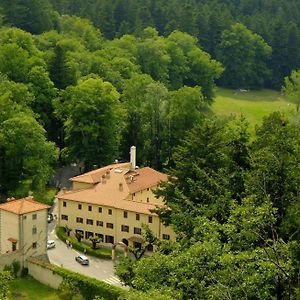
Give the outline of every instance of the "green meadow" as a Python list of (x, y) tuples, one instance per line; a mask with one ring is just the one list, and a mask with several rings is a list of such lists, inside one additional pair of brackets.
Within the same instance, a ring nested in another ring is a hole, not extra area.
[(296, 111), (296, 106), (287, 100), (287, 98), (278, 91), (264, 89), (259, 91), (253, 91), (241, 92), (237, 90), (232, 90), (220, 88), (217, 88), (215, 101), (212, 106), (212, 110), (217, 116), (224, 117), (232, 115), (243, 116), (248, 120), (251, 129), (253, 130), (256, 124), (261, 124), (263, 117), (268, 115), (273, 112), (280, 111), (290, 115)]
[(47, 286), (40, 283), (32, 278), (28, 276), (29, 277), (14, 279), (10, 284), (10, 291), (11, 291), (10, 295), (8, 299), (11, 300), (59, 300), (58, 294), (57, 294), (56, 290), (53, 289)]

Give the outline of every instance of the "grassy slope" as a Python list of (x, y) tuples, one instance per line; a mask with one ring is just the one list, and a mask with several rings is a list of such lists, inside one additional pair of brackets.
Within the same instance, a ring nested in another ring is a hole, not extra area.
[(252, 91), (246, 92), (238, 92), (234, 90), (230, 90), (221, 88), (218, 88), (216, 92), (216, 98), (214, 103), (212, 106), (212, 111), (218, 116), (242, 115), (246, 117), (253, 130), (256, 124), (260, 124), (262, 121), (264, 116), (266, 116), (275, 111), (282, 111), (288, 114), (293, 111), (295, 111), (295, 105), (290, 103), (287, 99), (283, 96), (279, 92), (271, 90)]
[(12, 281), (10, 285), (10, 289), (12, 293), (9, 298), (9, 299), (14, 300), (20, 299), (25, 300), (58, 300), (60, 299), (57, 294), (55, 290), (38, 282), (30, 277), (25, 277), (27, 278), (19, 278)]

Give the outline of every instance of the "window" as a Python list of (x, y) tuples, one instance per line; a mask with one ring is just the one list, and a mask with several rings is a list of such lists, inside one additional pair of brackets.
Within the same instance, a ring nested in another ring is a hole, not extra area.
[(140, 220), (140, 215), (138, 214), (136, 214), (136, 220)]
[(147, 202), (149, 202), (149, 197), (147, 197)]
[(91, 225), (93, 225), (93, 220), (91, 219), (87, 219), (86, 222), (86, 224)]
[(109, 243), (114, 244), (114, 237), (113, 236), (105, 235), (105, 243)]
[(92, 211), (92, 206), (88, 206), (88, 211)]
[(149, 188), (147, 188), (147, 191), (149, 191)]
[(35, 249), (37, 248), (37, 243), (35, 242), (33, 243), (32, 244), (32, 248)]
[(140, 236), (141, 232), (141, 228), (138, 228), (134, 227), (134, 234), (139, 234)]
[(67, 206), (66, 201), (63, 201), (63, 207), (66, 207)]
[(102, 207), (99, 207), (98, 210), (99, 213), (102, 213)]
[(32, 233), (33, 235), (37, 233), (37, 228), (34, 226), (32, 229)]
[(125, 210), (123, 214), (124, 218), (128, 218), (128, 212), (126, 211)]
[(93, 237), (94, 235), (94, 233), (92, 232), (86, 231), (85, 234), (85, 239), (89, 239), (89, 237)]
[(149, 216), (148, 218), (148, 222), (151, 223), (152, 223), (152, 216)]
[(82, 208), (82, 204), (78, 204), (78, 209), (81, 210)]
[(99, 226), (103, 227), (103, 221), (101, 221), (97, 220), (96, 222), (97, 226)]
[(170, 240), (170, 235), (166, 234), (163, 234), (162, 237), (164, 240)]
[(33, 214), (32, 216), (32, 220), (36, 220), (37, 218), (37, 214)]
[(76, 220), (77, 223), (83, 223), (83, 218), (79, 217), (77, 217)]
[(68, 216), (66, 215), (61, 215), (61, 219), (64, 220), (68, 220)]
[(121, 227), (121, 231), (124, 232), (129, 232), (129, 226), (125, 225), (122, 225)]
[(27, 217), (25, 214), (23, 217), (24, 221)]
[(113, 224), (111, 223), (107, 223), (106, 226), (108, 228), (113, 229)]
[(12, 251), (16, 251), (17, 250), (17, 246), (16, 242), (12, 242)]
[(133, 196), (135, 196), (135, 193), (133, 193)]
[(111, 215), (112, 215), (112, 209), (108, 209), (108, 214)]
[(101, 240), (102, 243), (104, 241), (104, 237), (103, 234), (97, 233), (95, 233), (95, 236), (99, 237)]

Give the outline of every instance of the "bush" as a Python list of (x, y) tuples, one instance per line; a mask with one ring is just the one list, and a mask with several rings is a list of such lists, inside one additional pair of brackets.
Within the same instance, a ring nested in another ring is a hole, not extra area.
[(74, 249), (78, 250), (79, 251), (98, 258), (107, 259), (111, 259), (111, 251), (107, 249), (99, 248), (101, 249), (93, 249), (88, 245), (81, 242), (78, 242), (76, 238), (74, 237), (67, 236), (64, 227), (57, 227), (56, 229), (56, 233), (59, 239), (65, 242), (68, 240), (72, 243)]
[(26, 277), (28, 274), (28, 268), (22, 268), (21, 273), (20, 277), (21, 276), (22, 277)]
[(3, 269), (3, 271), (7, 271), (15, 278), (17, 278), (19, 274), (20, 268), (21, 270), (20, 263), (20, 262), (15, 260), (9, 265), (5, 265)]
[(17, 278), (21, 269), (21, 266), (19, 261), (14, 260), (12, 263), (12, 275), (16, 278)]
[[(80, 294), (82, 295), (84, 299), (89, 300), (93, 300), (97, 296), (101, 297), (108, 300), (117, 300), (120, 296), (124, 296), (127, 292), (118, 287), (112, 286), (104, 282), (76, 273), (67, 270), (59, 267), (56, 267), (53, 272), (63, 277), (62, 287), (65, 286), (71, 286), (69, 285), (76, 286), (79, 290)], [(63, 288), (60, 289), (64, 290)]]

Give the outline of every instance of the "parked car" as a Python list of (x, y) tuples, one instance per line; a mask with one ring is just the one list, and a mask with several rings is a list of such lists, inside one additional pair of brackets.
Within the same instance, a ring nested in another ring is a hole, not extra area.
[(55, 248), (55, 241), (53, 240), (48, 240), (47, 243), (47, 249), (50, 249)]
[(53, 214), (49, 213), (47, 219), (48, 223), (51, 223), (53, 220)]
[(78, 255), (80, 256), (76, 256), (75, 259), (75, 260), (81, 264), (82, 265), (89, 265), (89, 260), (86, 256), (82, 255)]

